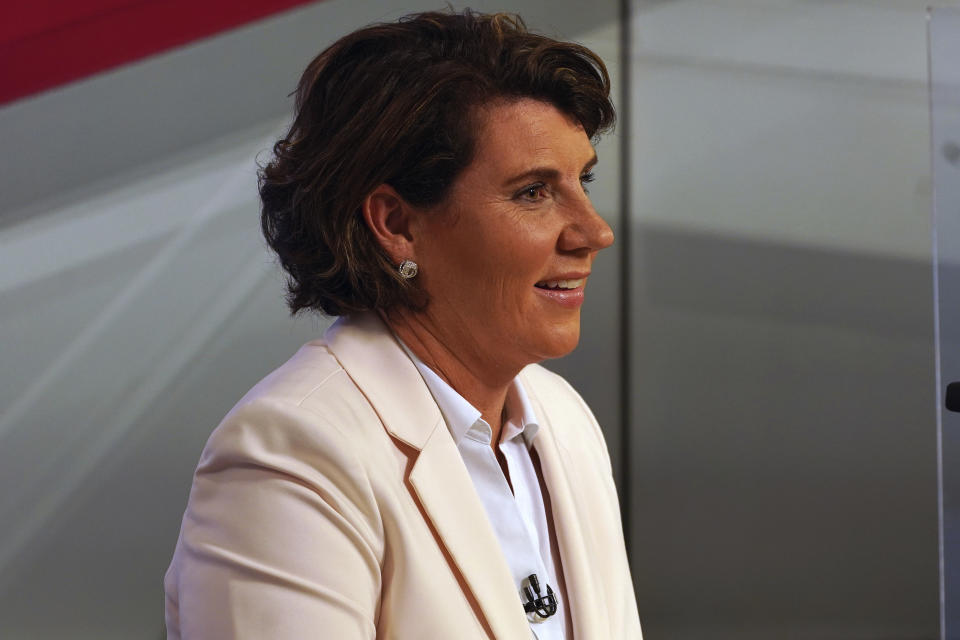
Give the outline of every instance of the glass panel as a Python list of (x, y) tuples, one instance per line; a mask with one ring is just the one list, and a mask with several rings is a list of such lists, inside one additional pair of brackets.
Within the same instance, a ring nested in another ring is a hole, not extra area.
[(937, 387), (940, 452), (941, 563), (942, 638), (956, 637), (960, 632), (960, 412), (960, 311), (960, 172), (960, 65), (960, 9), (935, 9), (930, 12), (929, 30), (931, 113), (931, 142), (933, 177), (935, 304), (937, 328)]
[(631, 25), (631, 250), (630, 257), (632, 476), (630, 516), (641, 614), (649, 638), (732, 640), (892, 638), (935, 638), (938, 631), (936, 453), (930, 229), (929, 119), (926, 48), (926, 5), (911, 0), (834, 2), (730, 0), (636, 0)]

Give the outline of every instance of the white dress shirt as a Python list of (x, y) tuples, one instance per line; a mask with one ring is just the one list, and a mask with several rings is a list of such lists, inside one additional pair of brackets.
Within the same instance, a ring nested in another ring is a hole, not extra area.
[(558, 603), (557, 613), (544, 619), (535, 613), (528, 613), (533, 638), (539, 640), (566, 640), (571, 619), (558, 587), (559, 566), (552, 552), (546, 510), (539, 479), (530, 454), (539, 426), (531, 405), (521, 384), (514, 379), (506, 397), (504, 421), (498, 448), (506, 460), (512, 491), (491, 447), (492, 429), (481, 417), (481, 413), (418, 358), (400, 341), (404, 349), (416, 365), (435, 399), (456, 444), (512, 573), (517, 591), (517, 606), (521, 607), (527, 598), (521, 596), (523, 588), (529, 585), (528, 578), (533, 573), (538, 578), (542, 595), (547, 595), (547, 584), (551, 587)]

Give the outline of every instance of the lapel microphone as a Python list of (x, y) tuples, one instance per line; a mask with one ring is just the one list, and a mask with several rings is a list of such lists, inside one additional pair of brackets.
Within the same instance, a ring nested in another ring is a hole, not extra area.
[(535, 573), (527, 577), (528, 585), (522, 588), (527, 601), (524, 604), (524, 612), (529, 613), (535, 612), (539, 617), (545, 619), (555, 614), (557, 610), (557, 601), (553, 591), (549, 584), (546, 585), (547, 593), (544, 597), (541, 591), (539, 582)]

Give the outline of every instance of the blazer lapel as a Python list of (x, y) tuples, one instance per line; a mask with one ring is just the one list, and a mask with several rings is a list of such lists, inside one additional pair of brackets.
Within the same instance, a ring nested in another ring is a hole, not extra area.
[(498, 639), (530, 639), (529, 625), (523, 612), (519, 595), (494, 533), (453, 440), (442, 422), (419, 455), (409, 479), (426, 513), (481, 609), (493, 636)]
[(546, 423), (542, 425), (534, 441), (534, 447), (539, 455), (543, 477), (552, 505), (552, 517), (557, 537), (575, 638), (604, 638), (605, 629), (597, 614), (599, 610), (595, 595), (599, 585), (594, 585), (589, 565), (590, 549), (585, 543), (580, 524), (581, 513), (577, 512), (570, 485), (571, 466), (565, 459), (563, 450), (558, 444), (554, 435), (554, 419), (562, 420), (563, 416), (552, 415), (527, 384), (528, 395), (536, 405), (538, 417)]
[(415, 495), (455, 568), (460, 573), (489, 628), (498, 640), (529, 640), (530, 630), (510, 572), (471, 479), (439, 410), (420, 374), (380, 318), (371, 312), (336, 321), (324, 337), (327, 345), (370, 402), (390, 434), (419, 451), (408, 479)]

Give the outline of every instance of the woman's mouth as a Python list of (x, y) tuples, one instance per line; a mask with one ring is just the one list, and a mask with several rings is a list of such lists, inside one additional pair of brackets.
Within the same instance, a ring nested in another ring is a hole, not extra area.
[(581, 279), (557, 280), (547, 280), (539, 282), (534, 285), (538, 288), (549, 290), (570, 290), (580, 288), (585, 282), (585, 278), (579, 278)]
[(568, 279), (546, 280), (538, 282), (534, 285), (539, 296), (553, 303), (569, 309), (577, 309), (582, 305), (584, 298), (584, 286), (587, 278), (577, 278), (575, 279)]

